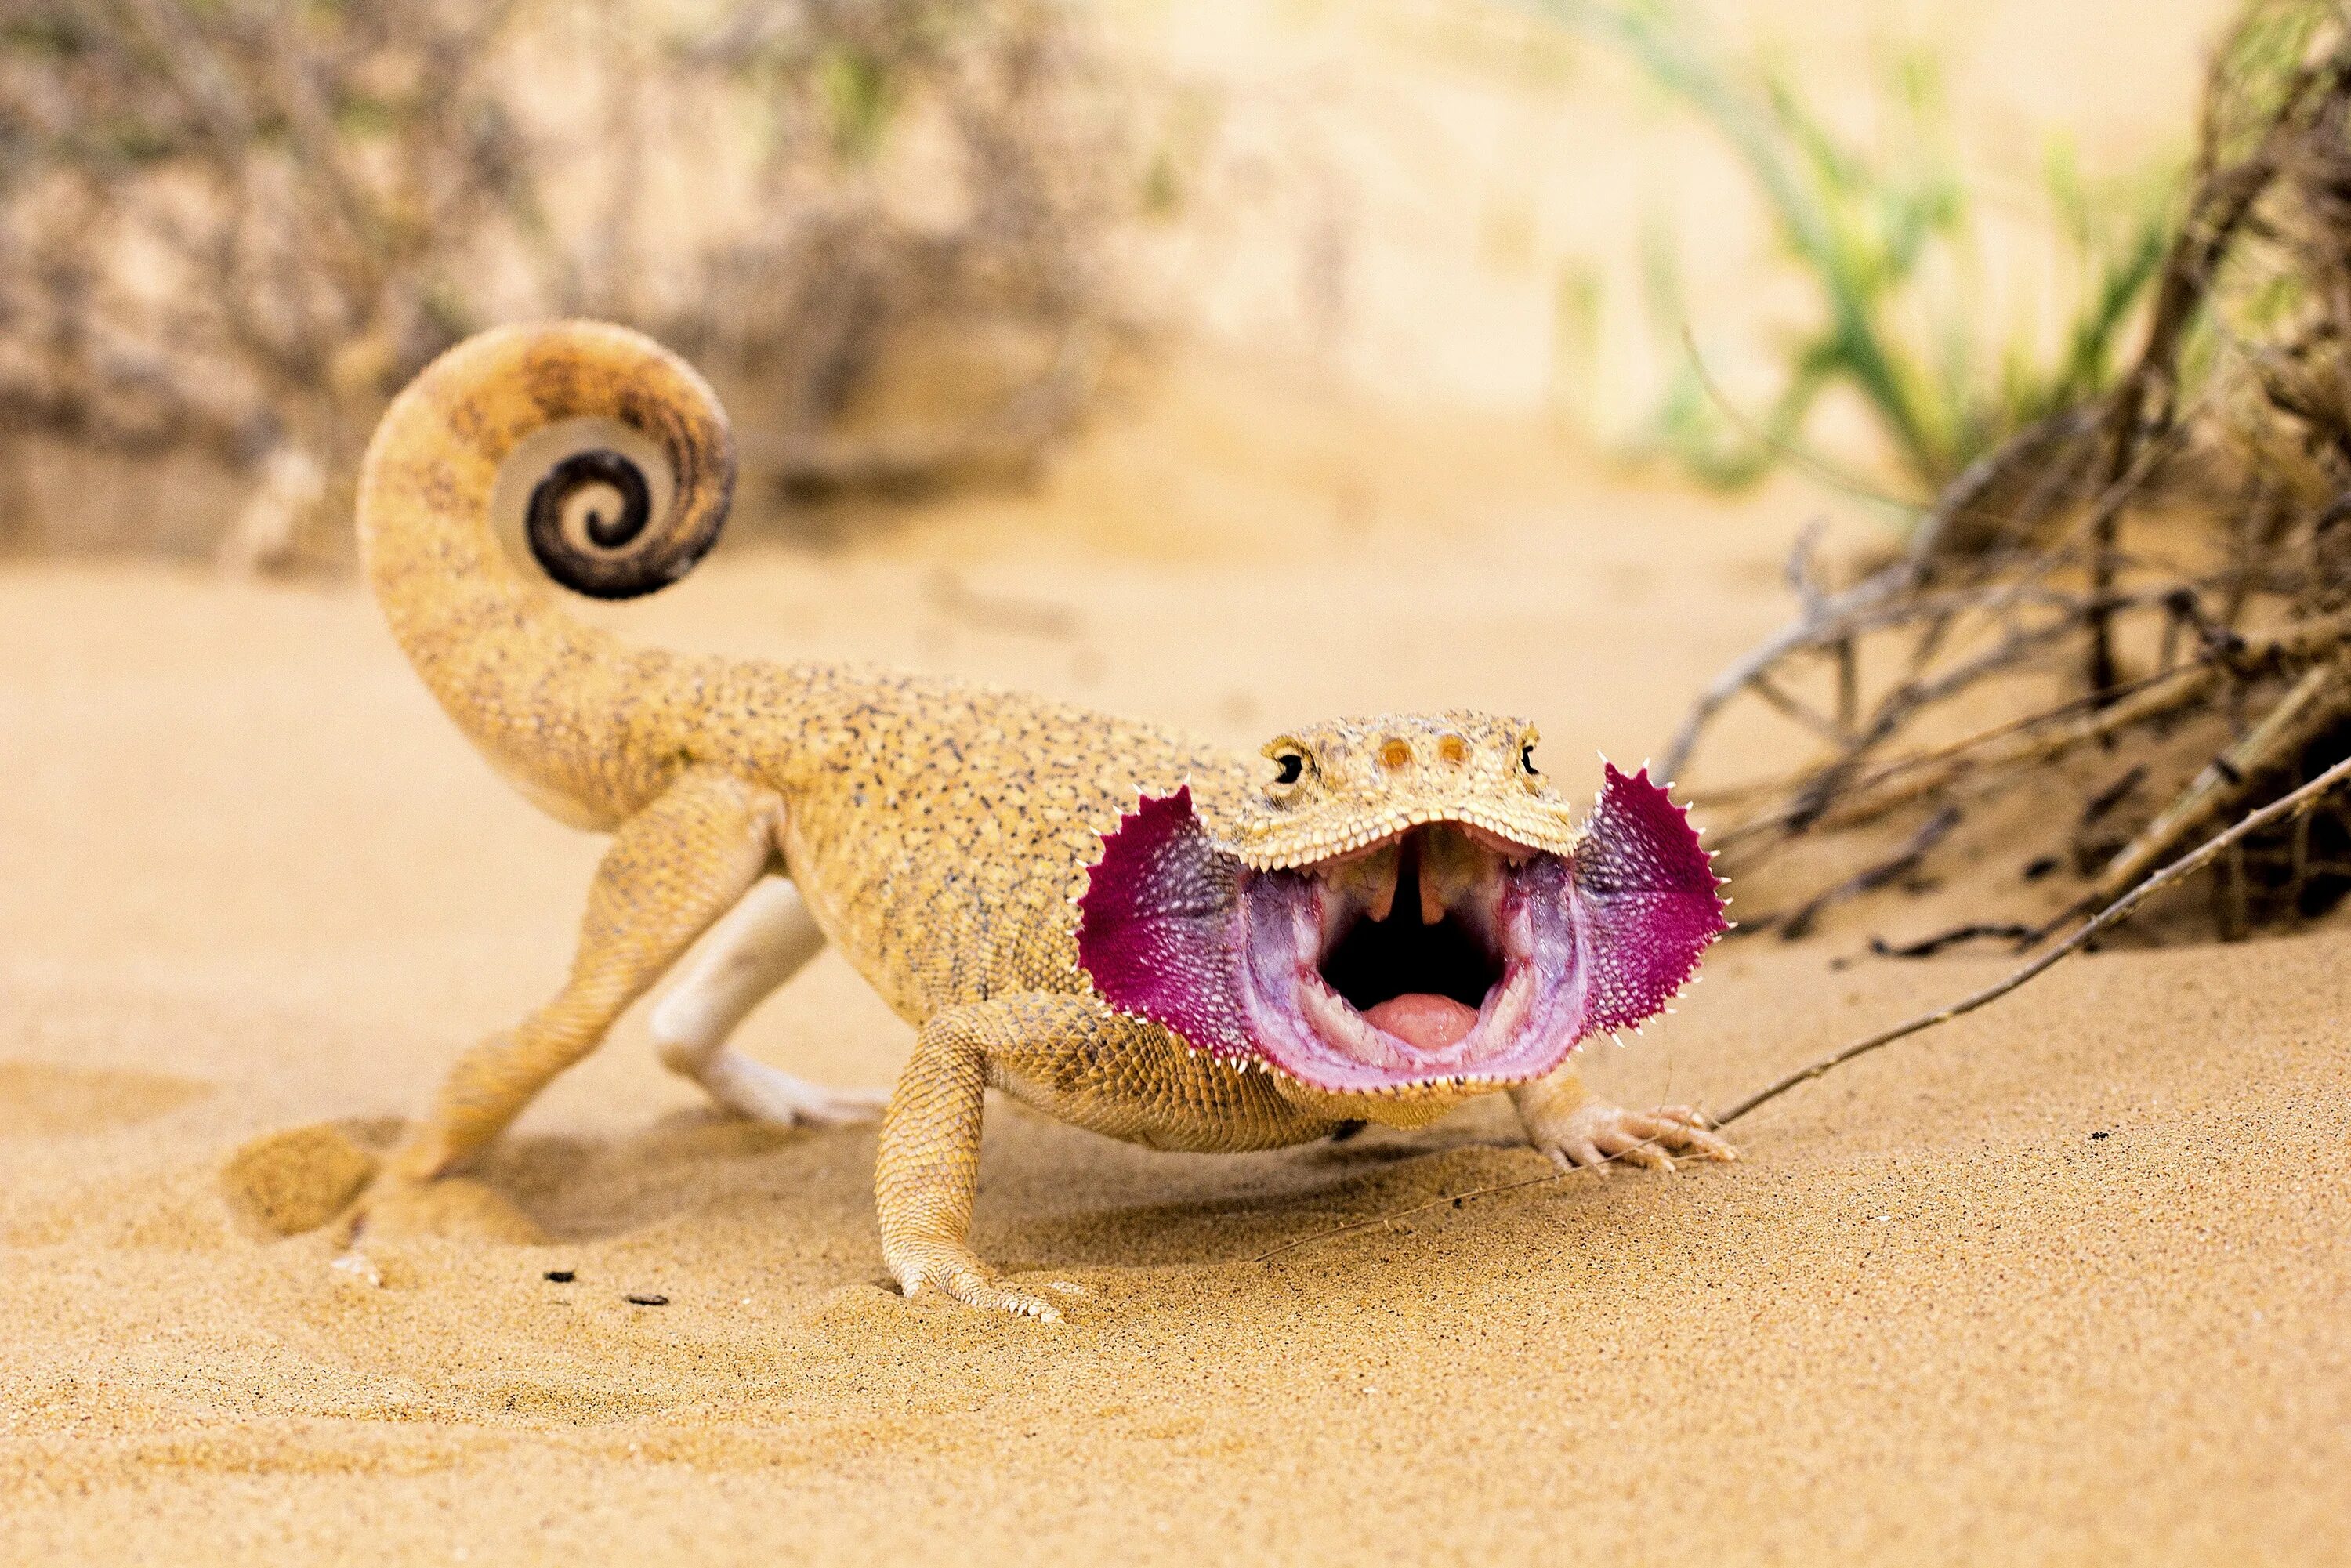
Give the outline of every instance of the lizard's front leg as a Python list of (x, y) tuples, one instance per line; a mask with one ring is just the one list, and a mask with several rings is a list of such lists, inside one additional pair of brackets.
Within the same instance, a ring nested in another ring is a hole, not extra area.
[(1026, 995), (952, 1008), (927, 1020), (884, 1114), (879, 1141), (876, 1195), (884, 1260), (908, 1298), (935, 1287), (968, 1305), (1058, 1322), (1061, 1314), (1050, 1300), (1008, 1283), (971, 1251), (967, 1239), (977, 1181), (984, 1097), (993, 1061), (1052, 1053), (1056, 1045), (1095, 1030), (1101, 1010), (1076, 996)]
[(1543, 1079), (1510, 1092), (1531, 1144), (1563, 1168), (1593, 1167), (1606, 1176), (1611, 1160), (1669, 1171), (1673, 1168), (1672, 1153), (1723, 1161), (1736, 1159), (1734, 1147), (1709, 1128), (1701, 1113), (1685, 1106), (1661, 1107), (1654, 1112), (1633, 1111), (1596, 1098), (1583, 1084), (1571, 1065), (1563, 1065)]

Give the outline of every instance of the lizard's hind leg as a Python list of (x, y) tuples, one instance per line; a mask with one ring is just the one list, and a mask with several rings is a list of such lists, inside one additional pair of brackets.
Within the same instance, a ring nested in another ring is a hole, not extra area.
[(753, 885), (772, 861), (782, 802), (770, 792), (721, 771), (694, 768), (617, 831), (594, 878), (569, 978), (555, 998), (530, 1013), (515, 1030), (484, 1040), (463, 1057), (445, 1082), (431, 1116), (392, 1162), (395, 1176), (419, 1181), (459, 1168), (501, 1131), (550, 1080), (599, 1045), (614, 1020)]
[(652, 1014), (651, 1029), (662, 1059), (672, 1070), (701, 1084), (719, 1105), (750, 1119), (778, 1125), (836, 1125), (872, 1120), (887, 1102), (886, 1091), (830, 1090), (750, 1058), (726, 1045), (731, 1033), (757, 1005), (821, 951), (825, 938), (791, 881), (771, 875), (760, 881), (713, 930), (704, 950)]

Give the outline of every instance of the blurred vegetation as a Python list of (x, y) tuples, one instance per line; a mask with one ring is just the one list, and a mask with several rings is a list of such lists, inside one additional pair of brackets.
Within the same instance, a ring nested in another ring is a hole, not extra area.
[[(2080, 335), (2017, 409), (2056, 389), (2047, 411), (1944, 484), (1895, 556), (1839, 587), (1800, 549), (1789, 565), (1799, 613), (1711, 682), (1666, 751), (1663, 772), (1679, 773), (1729, 710), (1761, 705), (1809, 731), (1816, 749), (1792, 772), (1717, 792), (1722, 869), (1744, 878), (1767, 866), (1802, 892), (1740, 926), (1800, 936), (1833, 905), (1962, 873), (1975, 875), (1978, 902), (1961, 925), (1879, 952), (1916, 957), (1991, 938), (2035, 945), (2126, 894), (2242, 818), (2313, 784), (2351, 755), (2351, 40), (2347, 0), (2248, 0), (2210, 57), (2197, 151), (2149, 278), (2137, 284), (2127, 360), (2106, 369), (2115, 329), (2086, 306), (2095, 373), (2074, 373)], [(2234, 841), (2212, 863), (2201, 912), (2168, 892), (2175, 929), (2234, 937), (2315, 919), (2351, 898), (2351, 807), (2338, 792)]]
[[(246, 477), (253, 495), (225, 549), (256, 566), (334, 556), (344, 548), (340, 503), (367, 431), (390, 392), (460, 336), (501, 319), (582, 312), (641, 325), (700, 360), (738, 404), (750, 476), (801, 492), (914, 487), (1029, 463), (1081, 404), (1105, 308), (1096, 243), (1116, 167), (1114, 125), (1066, 16), (1045, 0), (17, 0), (0, 19), (0, 471), (41, 442), (135, 457), (200, 451)], [(944, 341), (974, 349), (958, 366), (934, 351)]]
[(2022, 428), (2102, 392), (2116, 376), (2127, 328), (2143, 310), (2173, 217), (2176, 172), (2168, 168), (2110, 185), (2086, 181), (2063, 144), (2049, 150), (2033, 220), (2063, 252), (2065, 297), (2050, 304), (2064, 323), (2053, 337), (2036, 321), (1987, 337), (1980, 279), (1984, 203), (1959, 171), (1940, 73), (1932, 56), (1914, 49), (1888, 61), (1876, 103), (1877, 136), (1866, 142), (1841, 133), (1812, 105), (1790, 71), (1764, 62), (1735, 66), (1710, 57), (1694, 23), (1666, 4), (1610, 5), (1577, 0), (1537, 0), (1541, 10), (1623, 52), (1649, 79), (1718, 131), (1740, 162), (1769, 214), (1784, 258), (1813, 298), (1814, 319), (1786, 345), (1781, 390), (1753, 416), (1735, 412), (1709, 379), (1691, 337), (1670, 234), (1645, 235), (1645, 277), (1659, 331), (1671, 337), (1677, 366), (1646, 443), (1708, 483), (1734, 487), (1753, 481), (1786, 456), (1834, 476), (1837, 465), (1806, 447), (1807, 426), (1824, 395), (1842, 390), (1856, 397), (1920, 502)]

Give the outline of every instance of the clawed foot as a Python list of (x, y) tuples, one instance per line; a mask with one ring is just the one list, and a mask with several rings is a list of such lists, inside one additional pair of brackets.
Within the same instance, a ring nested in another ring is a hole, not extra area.
[(1719, 1161), (1736, 1160), (1735, 1147), (1710, 1129), (1702, 1114), (1688, 1107), (1662, 1107), (1651, 1112), (1634, 1111), (1595, 1100), (1586, 1100), (1572, 1111), (1539, 1127), (1530, 1128), (1530, 1142), (1564, 1169), (1593, 1168), (1604, 1177), (1611, 1174), (1612, 1162), (1671, 1172), (1674, 1154)]
[[(1061, 1312), (1047, 1295), (1033, 1293), (1009, 1282), (966, 1249), (941, 1244), (917, 1248), (890, 1261), (904, 1295), (911, 1300), (928, 1289), (939, 1289), (965, 1305), (986, 1311), (1008, 1312), (1050, 1323), (1061, 1322)], [(1051, 1295), (1065, 1298), (1083, 1297), (1091, 1292), (1074, 1282), (1055, 1281), (1040, 1287)]]
[(802, 1125), (828, 1127), (858, 1124), (876, 1119), (887, 1103), (885, 1090), (835, 1090), (813, 1083), (732, 1051), (720, 1051), (695, 1076), (720, 1106), (750, 1120), (780, 1127)]

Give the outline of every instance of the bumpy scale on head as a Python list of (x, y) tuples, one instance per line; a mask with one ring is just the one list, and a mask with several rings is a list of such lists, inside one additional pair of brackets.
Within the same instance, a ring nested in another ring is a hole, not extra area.
[(1278, 769), (1263, 798), (1233, 825), (1233, 852), (1258, 870), (1288, 869), (1348, 853), (1416, 825), (1445, 821), (1471, 825), (1531, 850), (1571, 854), (1579, 840), (1569, 809), (1535, 766), (1536, 730), (1525, 720), (1458, 710), (1426, 716), (1396, 716), (1336, 720), (1278, 737), (1263, 750)]

